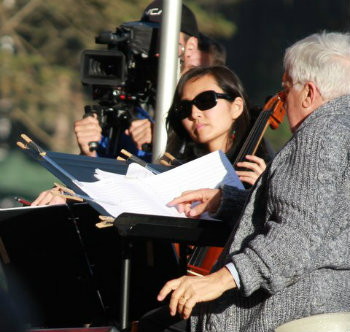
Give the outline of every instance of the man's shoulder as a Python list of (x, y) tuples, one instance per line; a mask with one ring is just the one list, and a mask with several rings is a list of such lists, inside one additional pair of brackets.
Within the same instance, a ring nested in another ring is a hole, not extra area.
[(300, 130), (301, 135), (303, 131), (306, 135), (310, 132), (313, 135), (324, 137), (329, 135), (337, 137), (338, 136), (342, 136), (346, 137), (350, 136), (350, 96), (346, 95), (334, 99), (324, 104), (314, 111), (304, 122), (300, 127), (300, 129), (308, 128), (306, 131)]

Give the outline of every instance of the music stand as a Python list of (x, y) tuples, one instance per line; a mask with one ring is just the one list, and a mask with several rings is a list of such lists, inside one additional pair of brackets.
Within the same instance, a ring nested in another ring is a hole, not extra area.
[[(24, 320), (32, 326), (67, 326), (82, 325), (94, 320), (97, 314), (103, 315), (103, 304), (100, 300), (91, 273), (91, 267), (88, 260), (76, 226), (76, 221), (79, 216), (77, 208), (73, 212), (67, 204), (54, 206), (17, 208), (0, 210), (0, 254), (9, 287), (9, 293)], [(94, 223), (98, 216), (91, 207), (90, 220), (83, 221)], [(25, 310), (35, 307), (35, 312), (29, 312)]]
[(128, 329), (129, 321), (129, 315), (128, 310), (130, 291), (130, 266), (131, 256), (128, 245), (129, 241), (134, 238), (161, 240), (180, 243), (180, 265), (184, 274), (185, 274), (187, 262), (185, 247), (189, 244), (199, 246), (214, 246), (223, 247), (230, 232), (229, 226), (223, 222), (215, 220), (205, 220), (182, 218), (169, 217), (128, 213), (124, 213), (114, 220), (114, 226), (121, 237), (125, 238), (124, 245), (125, 254), (122, 258), (122, 283), (123, 287), (121, 297), (120, 326), (122, 330)]

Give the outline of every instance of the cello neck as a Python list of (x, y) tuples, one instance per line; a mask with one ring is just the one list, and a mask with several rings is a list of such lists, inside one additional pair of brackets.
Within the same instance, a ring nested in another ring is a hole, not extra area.
[(246, 155), (254, 155), (261, 140), (268, 126), (268, 120), (271, 115), (272, 111), (268, 111), (260, 112), (260, 113), (252, 128), (247, 137), (233, 164), (234, 168), (237, 163), (243, 161)]
[(234, 168), (237, 163), (243, 161), (246, 155), (254, 155), (269, 125), (274, 129), (278, 128), (278, 125), (282, 122), (285, 112), (283, 107), (283, 103), (281, 99), (280, 94), (276, 94), (267, 101), (254, 124), (247, 137), (233, 164)]

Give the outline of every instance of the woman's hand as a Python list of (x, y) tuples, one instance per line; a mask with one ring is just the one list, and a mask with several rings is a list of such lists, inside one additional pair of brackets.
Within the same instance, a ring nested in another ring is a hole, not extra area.
[[(186, 216), (194, 218), (199, 217), (202, 213), (207, 212), (216, 212), (220, 204), (221, 196), (221, 189), (198, 189), (200, 190), (187, 191), (183, 193), (178, 197), (169, 202), (167, 205), (171, 207), (175, 206), (180, 213), (184, 212)], [(199, 204), (191, 205), (194, 203), (198, 203)]]
[(218, 298), (227, 290), (235, 288), (236, 284), (231, 274), (225, 266), (216, 272), (202, 277), (184, 276), (167, 282), (158, 294), (157, 299), (160, 301), (164, 300), (169, 293), (172, 292), (169, 307), (171, 316), (174, 316), (177, 312), (185, 319), (189, 318), (196, 303), (210, 301)]
[(67, 203), (66, 202), (66, 199), (55, 194), (59, 192), (57, 188), (56, 187), (49, 190), (44, 191), (41, 193), (39, 195), (32, 203), (31, 206), (54, 205), (63, 204)]
[(249, 170), (241, 171), (236, 171), (237, 174), (242, 182), (245, 182), (251, 184), (249, 185), (254, 185), (254, 184), (258, 178), (263, 172), (266, 168), (266, 164), (264, 160), (256, 156), (250, 155), (246, 155), (246, 158), (248, 161), (239, 162), (235, 165), (239, 168), (244, 168)]

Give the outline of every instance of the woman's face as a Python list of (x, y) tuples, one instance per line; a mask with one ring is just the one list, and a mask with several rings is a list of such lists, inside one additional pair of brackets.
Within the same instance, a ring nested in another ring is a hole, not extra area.
[[(192, 105), (192, 111), (189, 117), (182, 120), (182, 124), (194, 142), (198, 143), (205, 144), (210, 152), (221, 149), (223, 152), (227, 152), (230, 146), (231, 128), (233, 123), (241, 114), (243, 110), (243, 98), (237, 97), (234, 101), (218, 98), (215, 106), (210, 109), (202, 111), (198, 109), (195, 105)], [(219, 86), (214, 77), (210, 75), (207, 75), (200, 78), (197, 78), (187, 81), (184, 87), (181, 100), (188, 100), (192, 101), (198, 94), (205, 91), (212, 90), (218, 93), (225, 93)]]

